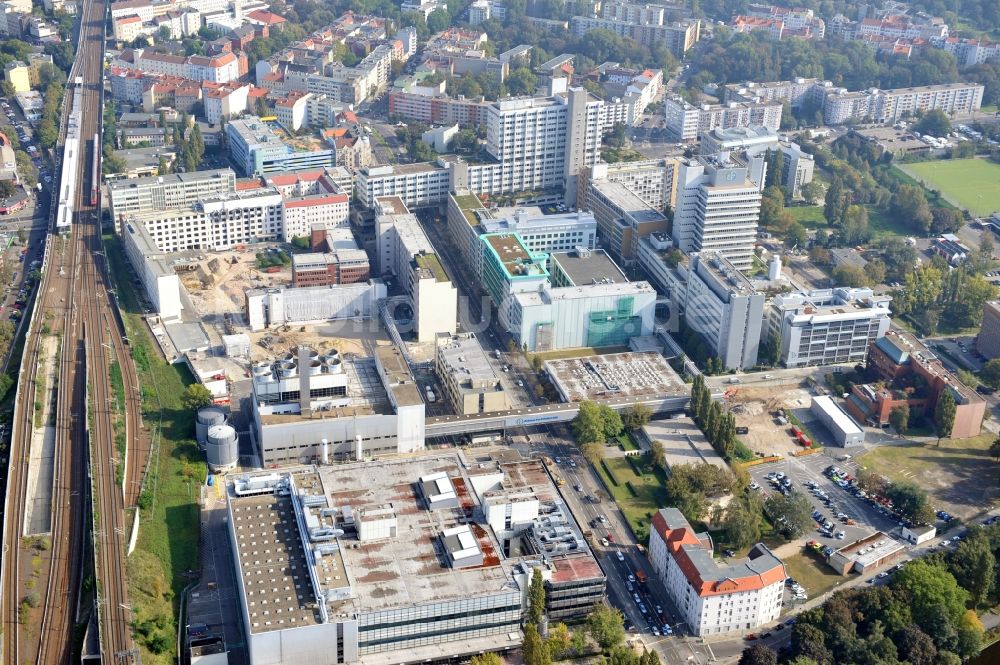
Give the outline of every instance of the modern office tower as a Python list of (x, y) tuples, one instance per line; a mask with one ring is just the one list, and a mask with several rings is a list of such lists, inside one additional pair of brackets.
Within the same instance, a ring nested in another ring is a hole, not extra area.
[(202, 197), (235, 191), (236, 176), (231, 168), (216, 170), (164, 175), (122, 180), (109, 184), (110, 205), (113, 218), (118, 221), (127, 215), (190, 206)]
[(724, 255), (738, 270), (747, 270), (751, 265), (759, 218), (761, 198), (760, 188), (751, 178), (746, 156), (723, 152), (714, 155), (693, 157), (683, 160), (679, 169), (677, 197), (672, 233), (673, 239), (678, 248), (686, 253), (712, 251)]
[(751, 170), (751, 179), (763, 188), (765, 173), (763, 166), (768, 152), (780, 152), (782, 156), (778, 183), (792, 192), (793, 196), (797, 196), (802, 186), (812, 180), (814, 169), (814, 157), (804, 152), (797, 144), (780, 139), (777, 133), (766, 127), (754, 126), (725, 129), (716, 129), (702, 135), (700, 145), (702, 154), (712, 154), (725, 151), (745, 151), (748, 157)]

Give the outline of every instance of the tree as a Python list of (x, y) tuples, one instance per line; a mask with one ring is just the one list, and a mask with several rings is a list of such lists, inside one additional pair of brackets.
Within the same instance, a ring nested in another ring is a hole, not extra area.
[(1000, 358), (990, 360), (985, 363), (980, 373), (979, 378), (986, 385), (995, 389), (1000, 389)]
[(651, 409), (644, 404), (638, 403), (626, 408), (621, 415), (621, 419), (624, 427), (632, 431), (640, 429), (648, 423), (652, 415)]
[(903, 516), (917, 523), (928, 523), (933, 521), (934, 512), (929, 506), (927, 492), (912, 482), (898, 482), (890, 485), (885, 492), (885, 496), (892, 501), (895, 509)]
[(952, 132), (951, 124), (947, 115), (941, 110), (935, 109), (925, 113), (914, 127), (914, 130), (923, 134), (941, 138), (946, 137)]
[(932, 221), (930, 230), (933, 234), (938, 235), (946, 233), (956, 233), (964, 224), (964, 219), (961, 211), (954, 208), (938, 207), (932, 208)]
[(799, 491), (793, 491), (787, 496), (777, 493), (773, 493), (766, 498), (764, 505), (764, 510), (771, 522), (779, 533), (788, 540), (801, 536), (812, 524), (811, 512), (812, 508), (809, 499)]
[(969, 528), (965, 538), (958, 545), (952, 553), (950, 559), (950, 568), (959, 585), (969, 592), (974, 607), (978, 606), (988, 593), (993, 583), (996, 564), (995, 556), (990, 546), (990, 541), (983, 529), (977, 525)]
[(1000, 436), (990, 445), (989, 451), (992, 458), (996, 461), (1000, 461)]
[(486, 653), (478, 655), (472, 657), (470, 661), (471, 665), (504, 665), (504, 661), (495, 653)]
[(544, 614), (546, 594), (541, 569), (537, 566), (533, 571), (528, 593), (528, 609), (527, 618), (528, 622), (536, 625), (540, 624)]
[(450, 25), (452, 20), (451, 16), (447, 10), (439, 8), (430, 13), (426, 19), (427, 28), (431, 34), (443, 31)]
[(625, 635), (623, 616), (619, 610), (603, 605), (598, 605), (591, 613), (588, 618), (588, 626), (590, 634), (606, 654), (623, 642)]
[(808, 240), (808, 235), (804, 226), (798, 222), (793, 222), (788, 228), (785, 239), (785, 244), (794, 247), (804, 247)]
[(760, 363), (768, 366), (775, 366), (780, 362), (781, 345), (780, 338), (776, 333), (772, 332), (765, 341), (761, 345), (758, 360)]
[(165, 156), (161, 155), (158, 161), (158, 175), (167, 175), (169, 172), (169, 167)]
[(946, 389), (941, 394), (935, 407), (934, 416), (934, 420), (938, 444), (939, 446), (941, 438), (950, 436), (954, 427), (956, 412), (956, 404), (950, 390)]
[(800, 194), (807, 203), (814, 204), (822, 198), (824, 192), (822, 185), (817, 181), (813, 180), (805, 184), (800, 187)]
[[(939, 616), (954, 625), (958, 623), (965, 611), (968, 593), (959, 586), (953, 575), (940, 565), (917, 559), (911, 561), (902, 569), (896, 572), (891, 581), (891, 587), (907, 593), (914, 618), (921, 627), (933, 625), (935, 618)], [(936, 634), (929, 631), (930, 636)]]
[(748, 495), (742, 500), (732, 500), (727, 507), (724, 514), (723, 523), (729, 541), (737, 550), (747, 547), (760, 539), (760, 515), (761, 509), (755, 495)]
[(606, 440), (604, 425), (599, 405), (591, 401), (584, 401), (580, 403), (578, 413), (572, 421), (572, 428), (578, 444), (597, 443), (603, 444)]
[[(661, 468), (666, 468), (666, 454), (665, 447), (662, 441), (654, 440), (651, 444), (651, 448), (650, 453), (653, 464)], [(996, 457), (1000, 458), (1000, 454)]]
[(887, 270), (885, 263), (879, 259), (876, 258), (869, 261), (864, 267), (864, 274), (868, 277), (870, 284), (880, 284), (885, 281)]
[(917, 233), (925, 235), (929, 232), (932, 220), (932, 214), (923, 191), (919, 186), (911, 185), (901, 185), (893, 196), (890, 205), (890, 213), (899, 221), (909, 226)]
[(858, 484), (861, 489), (870, 494), (884, 495), (889, 485), (888, 480), (882, 475), (868, 468), (859, 468), (856, 474)]
[(196, 410), (213, 403), (213, 397), (210, 391), (204, 385), (197, 383), (192, 383), (186, 388), (182, 397), (182, 403), (184, 407), (190, 410)]
[(899, 406), (892, 408), (889, 415), (889, 421), (894, 430), (900, 435), (904, 435), (908, 429), (909, 419), (909, 409), (908, 405), (904, 403)]
[(547, 646), (541, 637), (535, 624), (529, 622), (524, 629), (524, 638), (522, 646), (523, 657), (525, 665), (550, 665), (551, 659)]
[(911, 624), (903, 629), (897, 638), (896, 642), (900, 659), (904, 659), (912, 665), (936, 665), (938, 651), (932, 639), (915, 625)]
[(595, 465), (599, 463), (603, 457), (605, 447), (603, 443), (591, 442), (581, 445), (581, 453), (588, 462)]
[(832, 281), (838, 286), (860, 287), (867, 286), (870, 281), (866, 273), (863, 269), (846, 263), (836, 267), (832, 272)]
[(615, 410), (608, 406), (603, 404), (598, 406), (605, 441), (617, 438), (623, 430), (624, 426), (620, 415)]
[(552, 660), (561, 660), (571, 648), (571, 637), (570, 632), (565, 623), (557, 622), (550, 625), (548, 629), (548, 635), (546, 640)]
[(738, 665), (777, 665), (778, 660), (776, 652), (765, 645), (758, 643), (744, 650), (740, 658)]

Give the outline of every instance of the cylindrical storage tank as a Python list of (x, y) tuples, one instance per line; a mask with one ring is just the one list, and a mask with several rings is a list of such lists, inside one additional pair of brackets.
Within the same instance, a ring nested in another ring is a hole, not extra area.
[(238, 441), (237, 434), (234, 428), (228, 425), (217, 425), (210, 427), (207, 433), (206, 455), (209, 468), (212, 473), (223, 473), (236, 467), (238, 460)]
[(206, 406), (198, 410), (196, 417), (196, 440), (200, 447), (204, 448), (206, 444), (208, 431), (212, 426), (225, 424), (226, 418), (226, 414), (220, 407), (214, 406)]

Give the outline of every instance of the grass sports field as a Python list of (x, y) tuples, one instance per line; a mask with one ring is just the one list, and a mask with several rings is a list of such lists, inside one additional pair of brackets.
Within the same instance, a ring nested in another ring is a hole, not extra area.
[(947, 198), (978, 216), (984, 216), (1000, 210), (1000, 165), (985, 159), (962, 159), (958, 160), (941, 160), (909, 164), (899, 167), (906, 172), (923, 180), (930, 188), (938, 190)]

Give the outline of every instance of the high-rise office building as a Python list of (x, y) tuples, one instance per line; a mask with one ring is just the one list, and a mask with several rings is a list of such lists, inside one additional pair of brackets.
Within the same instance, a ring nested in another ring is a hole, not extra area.
[(724, 152), (713, 155), (693, 157), (683, 160), (679, 169), (675, 212), (672, 233), (674, 241), (679, 249), (687, 253), (709, 251), (717, 252), (726, 258), (739, 270), (747, 270), (751, 265), (761, 203), (760, 187), (751, 179), (750, 169), (744, 157)]

